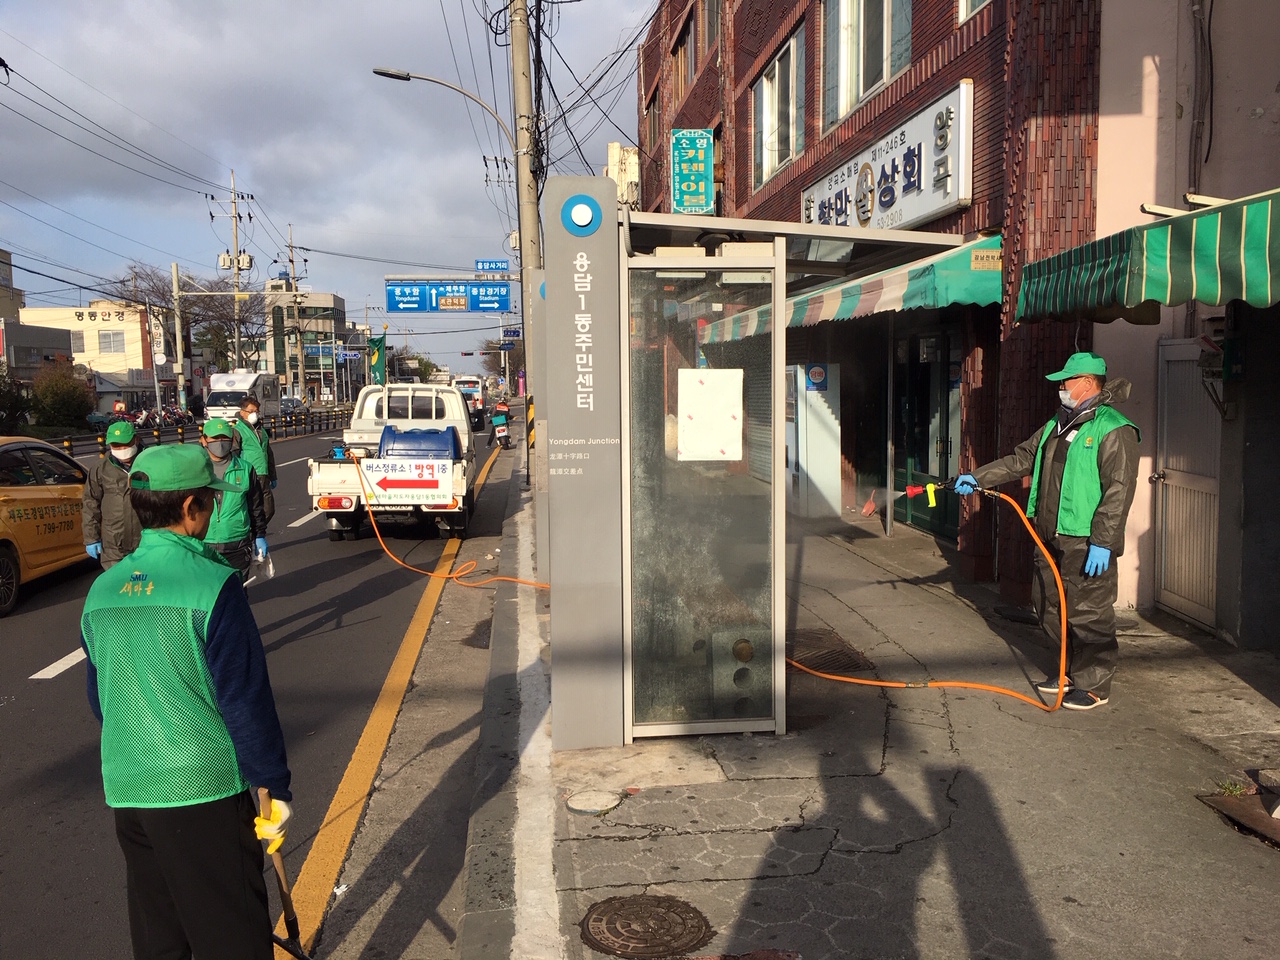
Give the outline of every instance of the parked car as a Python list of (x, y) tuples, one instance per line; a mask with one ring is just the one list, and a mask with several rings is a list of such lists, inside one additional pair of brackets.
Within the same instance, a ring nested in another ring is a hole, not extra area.
[(289, 416), (296, 414), (305, 414), (307, 411), (307, 405), (303, 400), (297, 397), (282, 397), (280, 401), (282, 415)]
[(0, 437), (0, 617), (8, 614), (16, 604), (22, 584), (87, 559), (82, 536), (82, 497), (87, 474), (85, 469), (53, 445), (35, 439), (19, 437)]

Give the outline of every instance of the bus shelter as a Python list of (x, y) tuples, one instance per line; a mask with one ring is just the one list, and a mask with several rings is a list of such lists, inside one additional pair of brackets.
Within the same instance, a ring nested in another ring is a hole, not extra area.
[(638, 737), (731, 732), (785, 732), (785, 419), (785, 330), (788, 302), (810, 291), (933, 256), (962, 244), (962, 236), (695, 216), (634, 213), (618, 206), (615, 182), (609, 178), (550, 177), (544, 193), (544, 291), (530, 318), (535, 385), (539, 385), (535, 443), (540, 575), (549, 581), (553, 747), (561, 749), (625, 744)]

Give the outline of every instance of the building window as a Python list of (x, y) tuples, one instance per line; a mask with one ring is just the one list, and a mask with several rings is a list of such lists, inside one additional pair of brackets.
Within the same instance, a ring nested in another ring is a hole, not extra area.
[(676, 103), (680, 101), (693, 85), (697, 64), (696, 17), (691, 15), (681, 33), (673, 52), (674, 70), (674, 91)]
[(657, 91), (649, 101), (645, 109), (646, 130), (648, 151), (651, 156), (656, 156), (659, 148), (662, 144), (662, 128)]
[(122, 354), (126, 353), (125, 344), (125, 336), (123, 331), (98, 331), (99, 346), (99, 354)]
[(71, 331), (71, 349), (73, 353), (84, 353), (85, 349), (84, 331)]
[(959, 19), (963, 20), (969, 17), (979, 9), (991, 1), (989, 0), (959, 0)]
[(752, 90), (754, 130), (754, 184), (758, 187), (804, 150), (804, 91), (805, 69), (804, 27), (802, 23), (762, 73)]
[(722, 0), (705, 0), (704, 11), (704, 40), (705, 48), (709, 51), (718, 38), (720, 27)]
[[(826, 130), (848, 114), (860, 100), (911, 63), (912, 0), (823, 0), (823, 125)], [(959, 0), (964, 5), (981, 3), (987, 0)]]

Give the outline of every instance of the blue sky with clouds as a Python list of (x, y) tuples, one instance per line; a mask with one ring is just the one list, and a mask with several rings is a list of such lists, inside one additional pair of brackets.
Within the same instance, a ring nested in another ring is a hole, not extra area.
[[(470, 270), (476, 258), (515, 258), (506, 242), (516, 223), (515, 188), (486, 156), (511, 156), (505, 138), (485, 112), (444, 87), (376, 78), (371, 70), (381, 65), (433, 76), (465, 88), (494, 106), (511, 128), (510, 49), (487, 25), (501, 7), (489, 0), (385, 0), (364, 4), (326, 0), (207, 1), (199, 4), (169, 0), (45, 0), (35, 3), (0, 0), (0, 56), (12, 70), (0, 92), (0, 247), (14, 252), (15, 284), (29, 293), (28, 306), (78, 302), (94, 295), (21, 270), (25, 267), (85, 285), (126, 271), (131, 259), (211, 277), (219, 254), (231, 246), (229, 187), (233, 168), (238, 192), (253, 194), (253, 222), (242, 219), (241, 245), (254, 257), (257, 284), (280, 270), (290, 223), (296, 246)], [(603, 169), (609, 140), (634, 141), (636, 126), (635, 51), (657, 0), (585, 0), (549, 5), (543, 54), (560, 104), (548, 102), (549, 113), (569, 112), (549, 144), (554, 173), (588, 173), (567, 131), (572, 130), (593, 170)], [(376, 330), (384, 321), (383, 277), (386, 273), (431, 271), (308, 252), (305, 284), (344, 296), (352, 320), (368, 315)], [(469, 349), (501, 323), (494, 317), (423, 314), (390, 320), (395, 338), (458, 369), (467, 368), (456, 352)], [(575, 77), (595, 84), (585, 98)]]

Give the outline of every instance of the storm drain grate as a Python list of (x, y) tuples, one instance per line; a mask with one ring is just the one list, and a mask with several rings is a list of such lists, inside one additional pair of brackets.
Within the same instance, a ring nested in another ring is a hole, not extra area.
[(796, 630), (786, 636), (786, 656), (812, 670), (837, 673), (870, 671), (875, 669), (873, 663), (860, 652), (851, 646), (831, 628), (805, 628)]
[(678, 957), (707, 944), (715, 935), (706, 917), (689, 903), (670, 896), (637, 895), (609, 898), (592, 905), (579, 925), (583, 942), (593, 949), (609, 955), (626, 958), (659, 958)]

